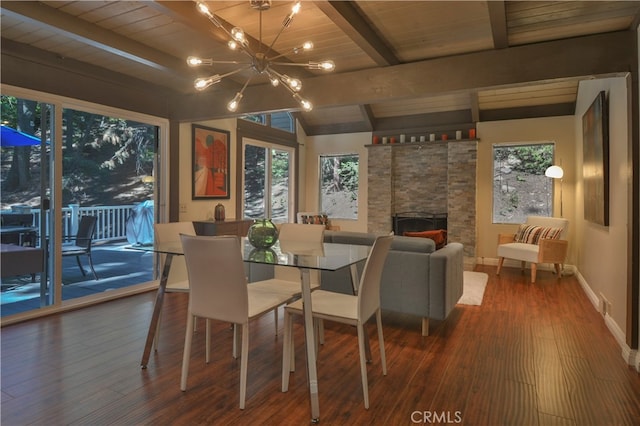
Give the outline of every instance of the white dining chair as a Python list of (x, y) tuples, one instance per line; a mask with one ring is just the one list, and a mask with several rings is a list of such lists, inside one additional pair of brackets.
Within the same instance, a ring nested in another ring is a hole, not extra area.
[(241, 345), (240, 376), (240, 410), (245, 408), (248, 354), (249, 350), (249, 321), (267, 312), (284, 303), (287, 299), (286, 295), (255, 290), (247, 285), (239, 240), (236, 236), (197, 236), (181, 235), (190, 286), (187, 321), (180, 387), (182, 391), (186, 390), (193, 335), (194, 317), (227, 322), (240, 326), (242, 339)]
[[(191, 235), (196, 235), (192, 221), (184, 221), (182, 222), (158, 223), (154, 224), (154, 237), (157, 244), (175, 243), (180, 244), (180, 234)], [(189, 292), (189, 284), (184, 256), (173, 256), (165, 290), (166, 293), (185, 293)], [(154, 340), (154, 348), (157, 350), (159, 339), (160, 321), (159, 319)], [(164, 253), (161, 257), (161, 264), (163, 268), (167, 257)], [(162, 313), (159, 315), (161, 320)]]
[[(317, 290), (311, 293), (312, 317), (316, 320), (327, 320), (356, 326), (357, 330), (360, 364), (365, 408), (369, 409), (368, 383), (366, 365), (365, 334), (364, 325), (368, 319), (375, 315), (376, 319), (383, 375), (387, 374), (380, 305), (380, 283), (384, 264), (392, 242), (393, 236), (381, 236), (376, 239), (367, 259), (358, 287), (357, 295), (352, 295), (322, 290)], [(292, 314), (303, 315), (303, 305), (301, 299), (289, 304), (285, 307), (284, 328), (282, 383), (282, 392), (288, 391), (290, 371), (292, 372), (294, 348), (292, 328)]]
[[(282, 223), (280, 226), (278, 239), (282, 248), (292, 247), (300, 249), (321, 247), (323, 243), (325, 225), (316, 224)], [(274, 278), (250, 283), (251, 287), (265, 291), (288, 295), (287, 303), (301, 297), (301, 281), (299, 269), (295, 268), (275, 265), (274, 270)], [(317, 270), (310, 273), (311, 287), (312, 291), (320, 287), (320, 275)], [(278, 333), (278, 306), (274, 310), (274, 318), (276, 333)]]

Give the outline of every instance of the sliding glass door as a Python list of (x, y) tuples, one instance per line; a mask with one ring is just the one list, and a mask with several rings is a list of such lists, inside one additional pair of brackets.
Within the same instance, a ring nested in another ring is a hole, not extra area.
[[(74, 299), (89, 298), (96, 300), (154, 280), (156, 267), (153, 255), (127, 248), (132, 245), (153, 244), (153, 225), (161, 214), (165, 218), (167, 212), (159, 211), (160, 184), (168, 166), (167, 157), (160, 161), (159, 148), (166, 144), (167, 123), (163, 120), (99, 106), (16, 89), (14, 94), (2, 91), (2, 191), (0, 195), (2, 226), (2, 318), (45, 307), (63, 305)], [(32, 266), (18, 268), (7, 268), (16, 255)], [(9, 129), (20, 131), (19, 136), (9, 139)]]

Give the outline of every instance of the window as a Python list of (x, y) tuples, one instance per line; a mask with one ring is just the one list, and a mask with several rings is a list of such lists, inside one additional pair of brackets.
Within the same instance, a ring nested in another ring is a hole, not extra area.
[(253, 114), (242, 116), (241, 118), (248, 121), (270, 127), (275, 129), (279, 129), (291, 133), (295, 133), (294, 120), (290, 113), (286, 112), (277, 112), (279, 113), (263, 114)]
[(359, 170), (359, 158), (357, 154), (346, 154), (342, 155), (320, 155), (320, 186), (319, 190), (321, 211), (325, 213), (331, 218), (344, 219), (357, 219), (358, 215), (358, 192)]
[(293, 193), (292, 173), (293, 163), (293, 150), (282, 146), (255, 141), (244, 142), (244, 186), (243, 217), (248, 219), (265, 218), (270, 218), (276, 223), (288, 222), (290, 217), (292, 198), (288, 195)]
[(554, 143), (538, 143), (540, 144), (494, 145), (493, 150), (493, 223), (524, 223), (528, 215), (552, 216), (553, 206), (553, 186), (550, 178), (545, 176), (545, 170), (553, 164), (554, 148)]

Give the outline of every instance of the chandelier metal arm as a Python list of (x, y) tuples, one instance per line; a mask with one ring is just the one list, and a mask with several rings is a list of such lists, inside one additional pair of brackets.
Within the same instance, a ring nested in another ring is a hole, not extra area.
[(276, 36), (265, 53), (265, 55), (270, 52), (280, 36), (285, 29), (289, 27), (294, 17), (299, 11), (301, 7), (300, 1), (296, 1), (289, 15), (286, 16), (277, 35)]

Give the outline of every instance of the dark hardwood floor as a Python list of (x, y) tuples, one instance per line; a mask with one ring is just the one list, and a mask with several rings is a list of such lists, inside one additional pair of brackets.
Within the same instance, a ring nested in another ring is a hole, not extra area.
[[(459, 305), (445, 322), (431, 322), (431, 336), (420, 336), (420, 319), (385, 312), (383, 317), (389, 375), (382, 376), (374, 324), (368, 327), (374, 361), (368, 366), (371, 409), (364, 410), (355, 329), (345, 326), (326, 323), (326, 344), (320, 348), (318, 363), (321, 425), (371, 424), (384, 425), (418, 424), (511, 425), (640, 425), (640, 375), (622, 361), (621, 350), (573, 276), (558, 279), (548, 271), (539, 271), (537, 284), (528, 284), (528, 275), (506, 267), (498, 278), (493, 267), (475, 268), (490, 275), (482, 306)], [(179, 391), (180, 372), (186, 315), (187, 295), (167, 294), (157, 353), (153, 353), (147, 370), (142, 370), (139, 365), (155, 295), (148, 293), (84, 309), (5, 327), (1, 329), (1, 425), (250, 425), (303, 425), (309, 423), (310, 414), (301, 323), (295, 324), (297, 371), (292, 375), (288, 393), (280, 392), (282, 339), (274, 336), (273, 316), (268, 314), (251, 325), (247, 404), (245, 411), (238, 408), (239, 362), (231, 357), (232, 332), (228, 324), (215, 324), (212, 333), (213, 348), (211, 364), (204, 364), (204, 323), (200, 321), (194, 344), (187, 392)]]

